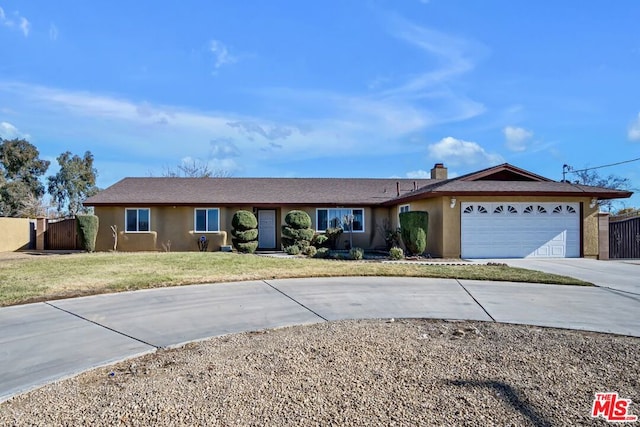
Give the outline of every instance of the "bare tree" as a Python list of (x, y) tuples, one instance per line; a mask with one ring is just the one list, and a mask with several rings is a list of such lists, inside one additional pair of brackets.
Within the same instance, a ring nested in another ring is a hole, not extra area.
[[(575, 183), (583, 185), (602, 187), (617, 190), (631, 190), (631, 184), (630, 179), (611, 174), (605, 177), (600, 176), (598, 172), (593, 169), (586, 168), (584, 169), (570, 172), (574, 174), (577, 179), (576, 179)], [(611, 200), (602, 200), (598, 202), (601, 209), (609, 212), (613, 211), (615, 201)]]
[(164, 167), (162, 174), (163, 177), (183, 177), (200, 178), (223, 177), (229, 177), (233, 175), (229, 171), (221, 169), (211, 169), (209, 163), (198, 159), (191, 159), (182, 162), (174, 168), (168, 167)]

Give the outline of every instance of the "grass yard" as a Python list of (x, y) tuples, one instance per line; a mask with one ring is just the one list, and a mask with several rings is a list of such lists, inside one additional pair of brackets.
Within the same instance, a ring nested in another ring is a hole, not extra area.
[(241, 255), (229, 253), (196, 252), (160, 253), (94, 253), (31, 255), (0, 259), (0, 306), (104, 293), (160, 287), (205, 283), (284, 278), (344, 276), (385, 276), (447, 278), (582, 285), (590, 285), (577, 279), (529, 270), (503, 266), (477, 265), (405, 264), (375, 262), (339, 261), (299, 258), (275, 258), (252, 255)]

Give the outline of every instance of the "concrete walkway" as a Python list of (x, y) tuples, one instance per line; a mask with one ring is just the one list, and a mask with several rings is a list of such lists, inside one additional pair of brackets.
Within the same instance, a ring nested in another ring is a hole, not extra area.
[(103, 365), (192, 341), (237, 332), (346, 319), (381, 318), (419, 318), (462, 319), (526, 324), (613, 333), (640, 337), (640, 296), (604, 288), (443, 279), (405, 278), (354, 278), (291, 279), (177, 287), (95, 296), (0, 308), (0, 402), (25, 391)]

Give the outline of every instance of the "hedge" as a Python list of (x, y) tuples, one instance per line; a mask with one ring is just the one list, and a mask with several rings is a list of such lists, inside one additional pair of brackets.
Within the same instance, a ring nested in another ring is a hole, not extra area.
[(400, 213), (399, 217), (401, 228), (401, 236), (404, 244), (409, 254), (416, 255), (423, 254), (426, 248), (428, 225), (428, 213), (424, 211), (411, 211)]
[(76, 218), (77, 228), (82, 248), (89, 252), (95, 252), (96, 239), (98, 231), (99, 221), (98, 217), (94, 215), (77, 215)]

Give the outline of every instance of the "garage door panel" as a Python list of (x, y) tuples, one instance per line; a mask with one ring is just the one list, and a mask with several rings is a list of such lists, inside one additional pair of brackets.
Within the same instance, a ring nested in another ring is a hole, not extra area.
[(559, 257), (578, 257), (580, 241), (579, 205), (575, 203), (462, 203), (461, 237), (462, 257), (470, 258)]

